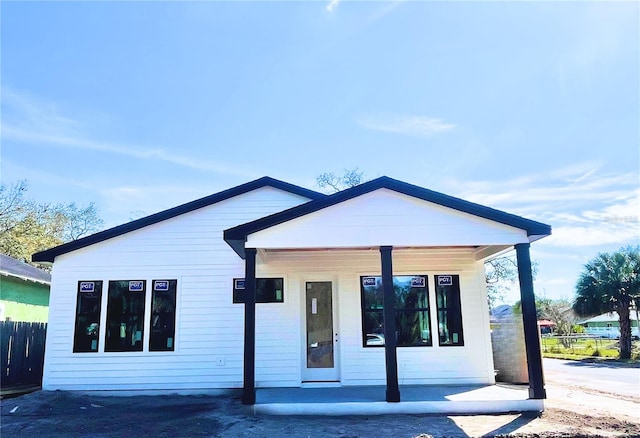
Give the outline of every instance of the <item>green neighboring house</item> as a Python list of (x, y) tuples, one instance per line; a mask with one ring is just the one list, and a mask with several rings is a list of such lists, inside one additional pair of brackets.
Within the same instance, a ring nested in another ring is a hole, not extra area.
[(51, 277), (50, 273), (0, 253), (0, 321), (48, 322), (48, 312)]
[[(588, 334), (610, 339), (618, 339), (620, 336), (619, 316), (617, 312), (611, 312), (599, 315), (580, 322), (578, 323), (584, 327), (586, 334)], [(632, 308), (630, 314), (632, 333), (632, 337), (636, 339), (640, 338), (640, 332), (638, 314), (635, 308)]]

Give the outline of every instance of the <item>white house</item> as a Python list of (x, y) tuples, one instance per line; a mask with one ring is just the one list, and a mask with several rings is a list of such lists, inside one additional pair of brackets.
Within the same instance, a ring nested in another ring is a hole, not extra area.
[(329, 196), (266, 177), (33, 255), (33, 261), (54, 263), (43, 384), (44, 390), (193, 390), (219, 388), (243, 388), (243, 404), (255, 404), (255, 387), (303, 387), (311, 382), (335, 385), (386, 385), (386, 401), (400, 401), (400, 384), (494, 384), (494, 373), (483, 265), (487, 259), (515, 246), (518, 261), (530, 381), (529, 398), (545, 398), (528, 244), (551, 233), (550, 226), (385, 177)]

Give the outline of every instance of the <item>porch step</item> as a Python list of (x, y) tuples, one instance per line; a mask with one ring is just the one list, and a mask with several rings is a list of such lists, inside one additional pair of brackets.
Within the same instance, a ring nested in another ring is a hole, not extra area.
[(524, 387), (491, 385), (477, 386), (416, 386), (400, 386), (401, 402), (391, 403), (384, 401), (385, 388), (380, 386), (311, 388), (270, 388), (258, 389), (256, 403), (253, 409), (256, 414), (278, 415), (328, 415), (332, 416), (347, 415), (416, 414), (435, 414), (458, 415), (481, 414), (500, 414), (514, 412), (542, 412), (544, 408), (543, 400), (528, 399), (528, 391)]

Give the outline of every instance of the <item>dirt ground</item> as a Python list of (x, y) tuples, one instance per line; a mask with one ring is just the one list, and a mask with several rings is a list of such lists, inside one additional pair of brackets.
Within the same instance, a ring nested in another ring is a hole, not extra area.
[(464, 416), (404, 415), (321, 417), (302, 417), (256, 416), (235, 397), (197, 395), (187, 396), (174, 395), (121, 397), (88, 395), (74, 392), (37, 392), (1, 401), (0, 433), (1, 437), (118, 437), (141, 436), (168, 437), (336, 437), (477, 437), (484, 436), (555, 437), (640, 436), (640, 399), (621, 399), (605, 393), (586, 392), (578, 388), (547, 385), (548, 398), (545, 411), (541, 416), (508, 415)]

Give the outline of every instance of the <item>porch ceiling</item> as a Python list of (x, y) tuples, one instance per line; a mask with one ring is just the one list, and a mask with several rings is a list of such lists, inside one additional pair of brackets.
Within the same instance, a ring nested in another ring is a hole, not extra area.
[[(513, 249), (513, 245), (486, 245), (484, 246), (394, 246), (394, 251), (400, 252), (404, 251), (435, 252), (437, 253), (444, 252), (458, 251), (471, 252), (475, 260), (482, 260), (491, 258)], [(379, 252), (380, 246), (368, 246), (364, 247), (324, 247), (302, 248), (258, 248), (259, 254), (268, 256), (269, 254), (288, 253), (338, 252), (359, 251), (364, 251)]]

